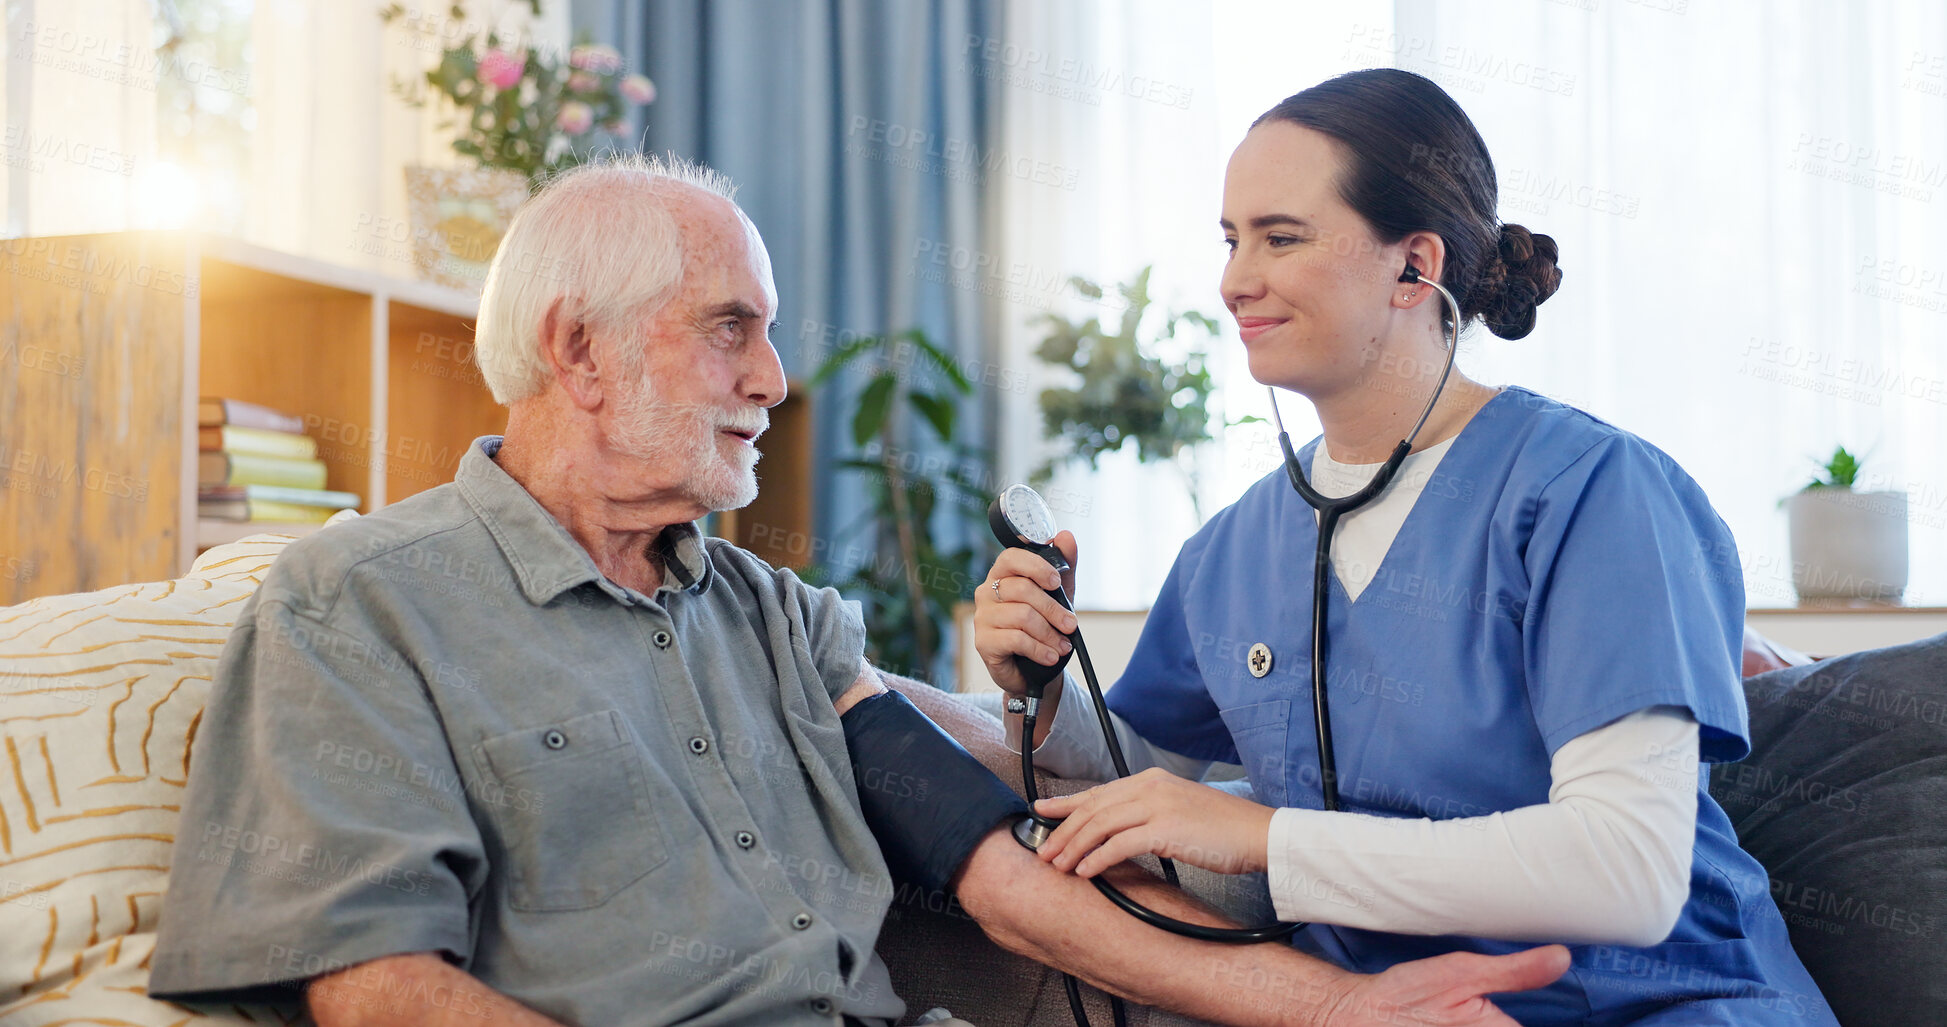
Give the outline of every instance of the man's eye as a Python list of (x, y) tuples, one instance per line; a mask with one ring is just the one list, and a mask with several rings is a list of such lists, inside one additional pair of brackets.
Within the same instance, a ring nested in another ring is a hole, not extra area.
[(1227, 236), (1223, 239), (1227, 251), (1234, 254), (1237, 248), (1238, 242), (1235, 237)]

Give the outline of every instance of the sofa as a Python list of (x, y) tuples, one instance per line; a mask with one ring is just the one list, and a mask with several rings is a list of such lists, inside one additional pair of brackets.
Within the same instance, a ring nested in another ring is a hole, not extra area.
[[(214, 667), (237, 614), (290, 537), (266, 533), (210, 550), (182, 578), (38, 599), (0, 611), (0, 714), (10, 784), (0, 784), (0, 1022), (12, 1027), (95, 1024), (167, 1027), (309, 1023), (296, 999), (277, 1005), (211, 1007), (151, 1000), (146, 985), (183, 789)], [(914, 1017), (941, 1005), (980, 1026), (1072, 1023), (1058, 974), (996, 947), (958, 907), (936, 896), (901, 892), (879, 946)], [(916, 682), (898, 682), (901, 689), (1019, 787), (1018, 763), (1003, 749), (998, 722), (947, 694)], [(1183, 1019), (1132, 1009), (1132, 1024), (1185, 1023)], [(1044, 794), (1063, 794), (1084, 785), (1043, 778)], [(1108, 1023), (1106, 1002), (1091, 994), (1092, 1015)]]
[[(205, 552), (183, 578), (36, 600), (0, 611), (0, 713), (9, 783), (0, 783), (0, 1022), (15, 1027), (91, 1024), (149, 1025), (288, 1024), (307, 1022), (295, 1000), (280, 1005), (203, 1007), (151, 1000), (144, 993), (180, 802), (214, 665), (237, 614), (289, 537), (261, 534)], [(1759, 674), (1746, 680), (1757, 748), (1748, 762), (1714, 770), (1713, 789), (1738, 824), (1741, 840), (1766, 864), (1802, 955), (1847, 1024), (1947, 1024), (1947, 976), (1940, 934), (1947, 920), (1947, 753), (1939, 714), (1947, 700), (1947, 636), (1924, 643)], [(958, 907), (936, 896), (901, 893), (889, 915), (879, 948), (914, 1016), (939, 1005), (982, 1027), (1071, 1023), (1058, 974), (996, 948)], [(959, 698), (916, 683), (897, 686), (1018, 789), (1019, 765), (1001, 744), (999, 722)], [(1186, 885), (1242, 920), (1261, 920), (1270, 908), (1260, 882), (1185, 869)], [(1137, 1009), (1132, 1024), (1184, 1023), (1179, 1018)], [(1041, 780), (1042, 794), (1064, 794), (1084, 783)], [(1091, 993), (1091, 1018), (1108, 1023), (1106, 1004)]]

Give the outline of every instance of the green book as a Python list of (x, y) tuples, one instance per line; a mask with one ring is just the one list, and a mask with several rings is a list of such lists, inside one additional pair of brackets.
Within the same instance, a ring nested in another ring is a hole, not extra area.
[(326, 481), (326, 466), (321, 460), (271, 457), (219, 452), (200, 453), (198, 483), (199, 487), (226, 485), (269, 485), (305, 489), (323, 489)]

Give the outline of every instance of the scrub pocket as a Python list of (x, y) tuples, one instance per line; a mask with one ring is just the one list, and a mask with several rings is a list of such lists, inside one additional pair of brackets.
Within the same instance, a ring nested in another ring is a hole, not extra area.
[(1274, 807), (1288, 806), (1287, 773), (1288, 760), (1287, 741), (1291, 702), (1280, 699), (1219, 710), (1220, 714), (1230, 734), (1241, 764), (1251, 784), (1256, 801)]
[(644, 762), (619, 711), (609, 710), (487, 738), (473, 748), (475, 757), (495, 788), (477, 797), (487, 809), (505, 853), (510, 907), (525, 911), (566, 911), (596, 907), (668, 860), (667, 844), (652, 814)]

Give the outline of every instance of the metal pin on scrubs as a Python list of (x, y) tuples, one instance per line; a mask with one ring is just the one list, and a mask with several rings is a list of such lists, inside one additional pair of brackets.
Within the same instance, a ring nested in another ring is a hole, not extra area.
[(1251, 646), (1247, 654), (1246, 660), (1248, 668), (1252, 676), (1256, 678), (1264, 678), (1271, 670), (1274, 662), (1272, 652), (1266, 644), (1261, 641)]

